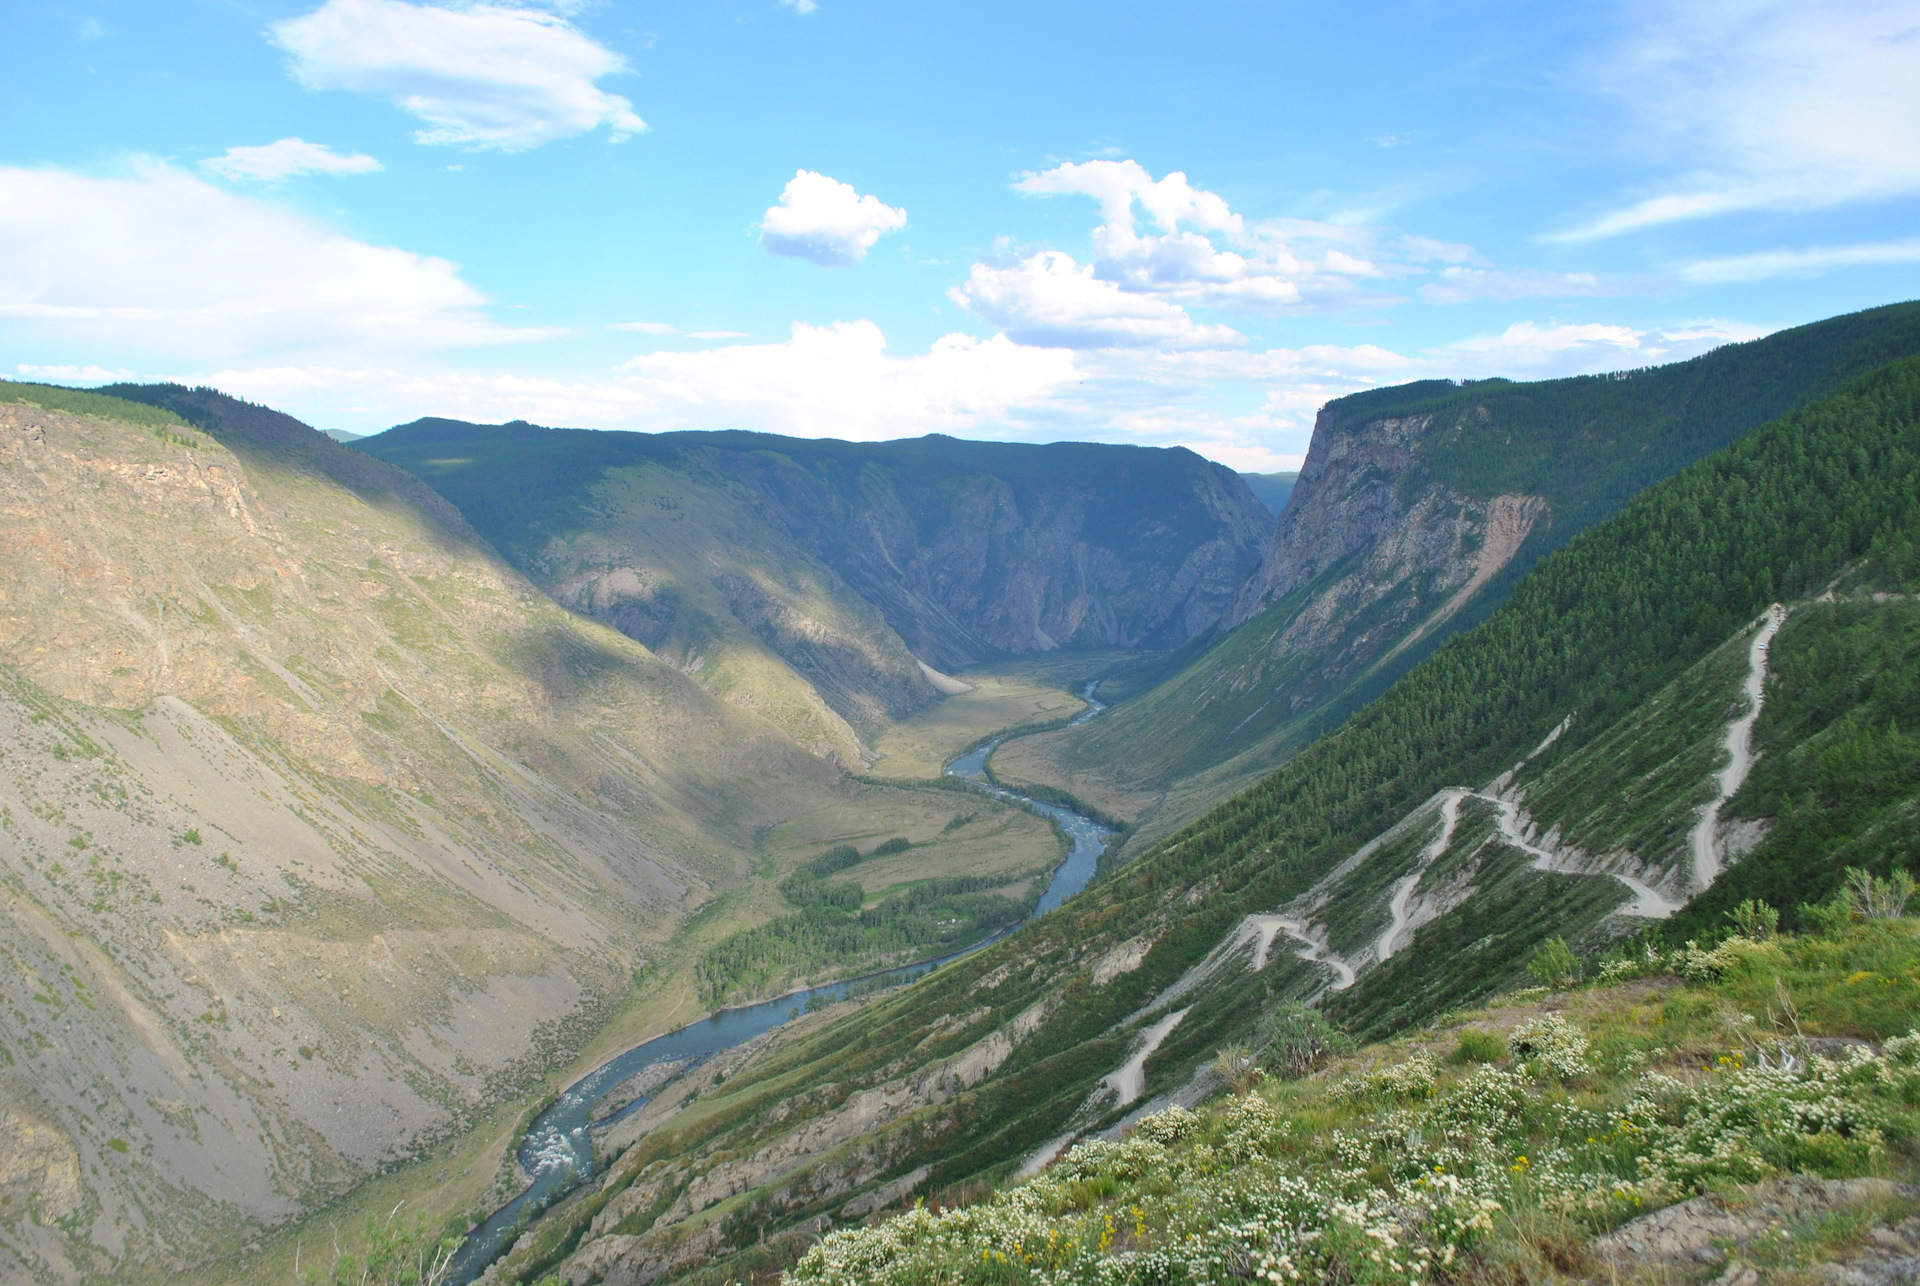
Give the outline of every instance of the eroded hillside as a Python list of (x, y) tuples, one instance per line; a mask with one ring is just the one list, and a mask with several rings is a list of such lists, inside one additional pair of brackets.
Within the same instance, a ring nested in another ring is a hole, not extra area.
[(568, 1057), (630, 992), (632, 972), (681, 913), (739, 879), (756, 830), (837, 798), (838, 772), (761, 720), (726, 705), (621, 633), (562, 609), (478, 543), (453, 511), (407, 475), (242, 403), (215, 433), (115, 400), (8, 385), (0, 416), (0, 877), (6, 885), (0, 1097), (5, 1115), (0, 1275), (64, 1280), (120, 1265), (154, 1270), (236, 1246), (255, 1230), (398, 1160)]

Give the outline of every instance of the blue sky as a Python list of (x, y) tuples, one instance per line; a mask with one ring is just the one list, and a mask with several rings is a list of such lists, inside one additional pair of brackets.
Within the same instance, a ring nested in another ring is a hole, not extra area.
[(1590, 4), (876, 3), (860, 0), (431, 4), (392, 0), (14, 1), (0, 108), (0, 370), (64, 382), (165, 378), (209, 382), (322, 425), (368, 432), (427, 413), (613, 428), (748, 428), (862, 439), (943, 431), (963, 436), (1182, 444), (1240, 468), (1288, 468), (1304, 450), (1316, 406), (1343, 391), (1430, 376), (1527, 378), (1648, 365), (1835, 313), (1920, 296), (1920, 0), (1820, 4), (1727, 0)]

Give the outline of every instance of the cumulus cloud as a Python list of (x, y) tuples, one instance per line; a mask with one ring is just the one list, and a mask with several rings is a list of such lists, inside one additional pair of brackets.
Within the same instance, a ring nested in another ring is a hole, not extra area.
[(1638, 120), (1634, 146), (1671, 170), (1656, 190), (1562, 234), (1569, 239), (1601, 238), (1662, 224), (1754, 209), (1803, 210), (1920, 192), (1920, 18), (1910, 0), (1642, 0), (1634, 12), (1637, 36), (1594, 76), (1622, 97)]
[(1084, 195), (1098, 202), (1103, 222), (1092, 232), (1094, 274), (1132, 293), (1161, 297), (1185, 304), (1254, 311), (1286, 310), (1303, 305), (1340, 306), (1357, 302), (1358, 282), (1404, 271), (1403, 265), (1376, 263), (1371, 231), (1301, 220), (1278, 220), (1252, 225), (1215, 193), (1193, 186), (1183, 172), (1174, 171), (1157, 180), (1136, 161), (1097, 160), (1065, 164), (1020, 178), (1015, 189), (1031, 195)]
[(340, 154), (321, 144), (309, 143), (297, 137), (288, 137), (266, 145), (230, 147), (222, 156), (201, 161), (200, 167), (230, 180), (274, 182), (303, 174), (350, 175), (380, 171), (384, 166), (374, 157), (360, 153)]
[(882, 234), (906, 226), (906, 211), (886, 205), (872, 195), (859, 195), (853, 186), (803, 168), (785, 185), (778, 203), (766, 211), (761, 224), (760, 245), (771, 253), (805, 259), (826, 267), (849, 267), (859, 263)]
[(1765, 252), (1700, 260), (1682, 267), (1679, 276), (1690, 281), (1712, 283), (1751, 281), (1783, 276), (1810, 275), (1837, 268), (1883, 264), (1904, 264), (1920, 262), (1920, 237), (1895, 241)]
[(816, 0), (779, 0), (782, 5), (791, 9), (796, 13), (803, 16), (815, 12), (819, 7)]
[(775, 433), (870, 440), (935, 432), (1026, 440), (1093, 439), (1184, 446), (1240, 469), (1295, 468), (1321, 404), (1350, 392), (1417, 379), (1498, 376), (1539, 378), (1614, 370), (1689, 357), (1728, 341), (1758, 336), (1762, 328), (1715, 320), (1656, 328), (1526, 322), (1453, 344), (1403, 354), (1377, 345), (1318, 345), (1252, 351), (1242, 348), (1068, 350), (948, 334), (921, 354), (895, 355), (877, 325), (863, 320), (824, 326), (795, 325), (787, 341), (643, 355), (602, 376), (574, 380), (526, 375), (490, 361), (484, 369), (458, 370), (389, 361), (344, 365), (259, 364), (169, 373), (288, 409), (310, 420), (370, 432), (424, 414), (607, 428), (752, 428)]
[(624, 59), (555, 14), (508, 4), (482, 3), (446, 7), (393, 0), (327, 0), (317, 11), (270, 26), (271, 39), (291, 56), (291, 74), (307, 89), (357, 92), (385, 97), (427, 125), (415, 134), (419, 142), (519, 151), (607, 125), (615, 141), (647, 128), (626, 98), (600, 90), (595, 81), (626, 69)]
[(199, 361), (232, 359), (290, 350), (425, 348), (495, 343), (541, 336), (546, 332), (502, 330), (481, 311), (486, 299), (446, 260), (348, 238), (286, 208), (225, 190), (171, 167), (147, 162), (126, 178), (98, 178), (51, 170), (0, 168), (0, 332), (41, 343), (53, 338)]
[(1127, 291), (1114, 282), (1098, 279), (1092, 265), (1080, 265), (1064, 252), (1046, 251), (1006, 263), (974, 263), (966, 281), (948, 293), (966, 311), (997, 327), (1016, 343), (1071, 348), (1139, 347), (1177, 349), (1226, 346), (1242, 341), (1230, 326), (1197, 324), (1181, 306), (1150, 295)]

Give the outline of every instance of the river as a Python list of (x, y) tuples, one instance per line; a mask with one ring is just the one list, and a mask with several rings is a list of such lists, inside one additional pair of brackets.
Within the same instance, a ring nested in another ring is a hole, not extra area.
[[(905, 984), (948, 962), (984, 948), (1022, 927), (1015, 925), (956, 952), (860, 978), (815, 987), (756, 1004), (720, 1010), (699, 1021), (633, 1047), (608, 1060), (567, 1088), (532, 1121), (516, 1155), (522, 1170), (533, 1177), (530, 1185), (471, 1232), (456, 1254), (446, 1279), (448, 1286), (467, 1286), (503, 1253), (531, 1220), (595, 1174), (595, 1160), (589, 1129), (595, 1105), (624, 1082), (652, 1064), (686, 1059), (695, 1064), (787, 1023), (810, 1009), (845, 999), (853, 993)], [(947, 764), (945, 774), (973, 779), (985, 793), (1041, 812), (1062, 826), (1070, 847), (1026, 923), (1056, 908), (1091, 882), (1112, 831), (1072, 809), (1034, 799), (984, 781), (986, 760), (1005, 738), (997, 738)], [(1089, 707), (1070, 723), (1084, 723), (1107, 707), (1094, 697), (1100, 681), (1087, 683), (1082, 693)], [(608, 1120), (642, 1109), (649, 1098), (642, 1095)]]

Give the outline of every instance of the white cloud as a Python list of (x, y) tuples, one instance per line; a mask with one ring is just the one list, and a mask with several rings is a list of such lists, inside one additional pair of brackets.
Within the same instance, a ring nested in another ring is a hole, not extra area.
[(1070, 348), (1142, 347), (1172, 349), (1228, 346), (1242, 341), (1230, 326), (1197, 324), (1181, 306), (1149, 295), (1129, 292), (1113, 282), (1097, 279), (1094, 267), (1080, 265), (1062, 251), (1045, 251), (1010, 263), (974, 263), (965, 282), (948, 293), (962, 308), (1004, 331), (1015, 343)]
[(815, 12), (819, 7), (816, 0), (779, 0), (782, 5), (791, 9), (796, 13), (803, 16)]
[(481, 310), (486, 300), (449, 261), (348, 238), (283, 207), (228, 191), (172, 167), (143, 162), (129, 178), (96, 178), (58, 171), (0, 168), (0, 333), (41, 346), (52, 340), (202, 361), (254, 358), (270, 353), (459, 346), (541, 337), (549, 332), (499, 329)]
[(882, 234), (906, 226), (906, 211), (886, 205), (870, 194), (862, 197), (852, 186), (815, 172), (800, 169), (784, 188), (778, 204), (769, 208), (762, 218), (760, 244), (771, 253), (806, 259), (822, 266), (848, 267), (860, 262)]
[(99, 384), (131, 381), (137, 373), (129, 368), (109, 369), (94, 365), (38, 365), (21, 363), (15, 368), (21, 376), (30, 380), (67, 384)]
[(1920, 16), (1912, 0), (1645, 0), (1635, 7), (1636, 38), (1593, 76), (1626, 102), (1641, 124), (1631, 135), (1636, 152), (1673, 171), (1657, 191), (1563, 234), (1566, 239), (1605, 237), (1666, 223), (1753, 209), (1804, 210), (1920, 192)]
[(288, 137), (267, 145), (230, 147), (223, 156), (202, 161), (199, 167), (234, 181), (254, 180), (272, 182), (303, 174), (350, 175), (374, 172), (384, 168), (376, 158), (360, 153), (340, 154), (321, 144), (309, 143), (297, 137)]
[(747, 332), (710, 329), (686, 331), (674, 324), (657, 322), (628, 322), (608, 324), (607, 330), (627, 331), (659, 336), (683, 336), (696, 339), (728, 339), (749, 337)]
[(307, 419), (371, 432), (428, 413), (495, 421), (523, 418), (544, 424), (658, 430), (741, 427), (797, 436), (875, 440), (937, 431), (978, 436), (1004, 434), (1081, 378), (1073, 354), (954, 334), (936, 341), (925, 354), (895, 357), (876, 324), (862, 320), (815, 327), (796, 323), (787, 342), (641, 354), (605, 376), (580, 380), (534, 377), (492, 369), (481, 373), (377, 362), (352, 365), (255, 365), (196, 371), (187, 378), (287, 409)]
[(600, 90), (595, 81), (626, 69), (625, 60), (557, 15), (509, 4), (475, 3), (452, 8), (390, 0), (328, 0), (313, 13), (271, 25), (271, 39), (291, 56), (294, 79), (312, 90), (340, 90), (384, 96), (428, 126), (415, 134), (419, 142), (518, 151), (608, 125), (614, 141), (646, 129), (626, 98)]
[(937, 340), (924, 356), (889, 356), (884, 335), (874, 323), (864, 320), (823, 326), (793, 325), (791, 340), (781, 344), (739, 345), (689, 352), (657, 352), (634, 357), (619, 369), (632, 377), (634, 390), (666, 424), (684, 416), (703, 426), (738, 419), (776, 433), (868, 439), (934, 431), (966, 431), (1007, 416), (1020, 407), (1041, 401), (1080, 378), (1072, 354), (1060, 350), (1020, 346), (1000, 336), (984, 341), (954, 333)]
[(1498, 376), (1519, 379), (1538, 379), (1621, 370), (1688, 359), (1722, 345), (1757, 338), (1769, 332), (1766, 328), (1716, 318), (1669, 327), (1645, 329), (1599, 323), (1544, 325), (1531, 321), (1516, 322), (1499, 334), (1474, 337), (1426, 350), (1430, 375), (1472, 378)]
[(1701, 260), (1687, 265), (1680, 270), (1680, 276), (1691, 281), (1711, 283), (1749, 281), (1792, 275), (1812, 275), (1836, 268), (1871, 265), (1920, 263), (1920, 237), (1896, 241), (1766, 252)]
[(1417, 292), (1426, 303), (1455, 304), (1487, 300), (1507, 301), (1528, 297), (1570, 298), (1621, 293), (1631, 286), (1604, 283), (1593, 273), (1566, 273), (1518, 269), (1487, 269), (1453, 265), (1442, 269), (1434, 280), (1421, 286)]
[[(1014, 188), (1030, 195), (1085, 195), (1098, 201), (1103, 221), (1092, 233), (1094, 275), (1133, 294), (1166, 298), (1180, 303), (1254, 311), (1343, 306), (1363, 301), (1387, 302), (1357, 286), (1357, 281), (1405, 272), (1405, 264), (1376, 262), (1371, 230), (1298, 220), (1250, 224), (1217, 194), (1192, 186), (1184, 172), (1173, 172), (1156, 181), (1137, 161), (1099, 160), (1065, 164), (1022, 176)], [(1135, 213), (1136, 205), (1156, 231), (1142, 231)]]
[(822, 326), (795, 325), (789, 341), (640, 355), (609, 374), (570, 380), (503, 371), (430, 369), (379, 361), (350, 365), (261, 364), (175, 374), (287, 409), (310, 421), (370, 432), (426, 414), (604, 428), (699, 429), (742, 427), (798, 436), (872, 440), (938, 431), (979, 438), (1108, 440), (1187, 447), (1235, 468), (1267, 471), (1296, 467), (1319, 407), (1338, 395), (1423, 378), (1501, 376), (1540, 378), (1613, 370), (1690, 357), (1725, 342), (1758, 336), (1761, 328), (1714, 320), (1658, 328), (1521, 322), (1500, 332), (1409, 354), (1372, 345), (1316, 345), (1256, 352), (1236, 349), (1071, 351), (949, 334), (920, 355), (894, 356), (877, 326), (865, 320)]

